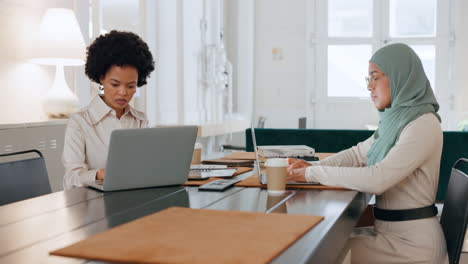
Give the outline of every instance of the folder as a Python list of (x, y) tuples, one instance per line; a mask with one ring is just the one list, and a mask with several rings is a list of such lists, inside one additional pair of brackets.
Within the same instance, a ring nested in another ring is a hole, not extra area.
[(214, 159), (210, 160), (204, 160), (203, 159), (202, 164), (222, 165), (226, 165), (229, 167), (253, 167), (254, 161), (255, 160), (247, 160), (229, 159)]
[(318, 224), (324, 217), (307, 215), (270, 214), (251, 212), (197, 209), (173, 207), (116, 227), (59, 250), (55, 250), (50, 254), (55, 255), (115, 262), (146, 263), (190, 263), (194, 264), (215, 263), (269, 263), (309, 230)]

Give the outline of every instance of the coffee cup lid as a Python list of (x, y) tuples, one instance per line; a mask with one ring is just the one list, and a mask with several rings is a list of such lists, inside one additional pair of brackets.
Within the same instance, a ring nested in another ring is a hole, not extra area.
[(288, 166), (288, 162), (286, 158), (271, 158), (266, 160), (265, 166), (270, 167), (286, 167)]

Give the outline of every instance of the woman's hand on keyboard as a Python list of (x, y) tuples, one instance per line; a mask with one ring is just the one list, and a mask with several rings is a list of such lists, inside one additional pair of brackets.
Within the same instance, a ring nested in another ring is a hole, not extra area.
[(103, 169), (99, 169), (96, 173), (96, 180), (101, 181), (103, 181), (105, 176), (105, 168), (101, 168)]
[(289, 166), (288, 165), (288, 170), (298, 169), (301, 168), (305, 168), (313, 165), (310, 164), (310, 163), (301, 159), (292, 158), (288, 158), (288, 162)]

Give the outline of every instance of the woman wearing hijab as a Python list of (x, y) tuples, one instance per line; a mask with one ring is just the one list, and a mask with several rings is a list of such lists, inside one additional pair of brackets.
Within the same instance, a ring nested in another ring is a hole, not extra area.
[(444, 235), (436, 216), (437, 210), (434, 205), (438, 183), (442, 143), (442, 133), (438, 111), (439, 107), (419, 58), (409, 46), (402, 44), (392, 44), (382, 48), (373, 55), (369, 64), (368, 88), (375, 106), (380, 113), (380, 124), (373, 136), (351, 148), (340, 152), (324, 160), (310, 164), (296, 159), (291, 159), (288, 171), (290, 180), (301, 181), (315, 181), (327, 185), (343, 187), (363, 192), (376, 194), (376, 205), (374, 213), (376, 219), (374, 227), (357, 229), (352, 236), (350, 242), (352, 263), (429, 263), (440, 264), (448, 261)]

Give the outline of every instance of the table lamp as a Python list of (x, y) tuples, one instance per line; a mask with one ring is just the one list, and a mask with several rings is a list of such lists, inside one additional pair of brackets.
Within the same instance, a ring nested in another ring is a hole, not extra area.
[(43, 98), (43, 102), (44, 110), (50, 118), (65, 118), (78, 109), (79, 103), (77, 96), (72, 92), (65, 81), (64, 70), (64, 66), (78, 66), (84, 64), (85, 52), (85, 45), (83, 37), (75, 15), (71, 9), (61, 8), (52, 8), (46, 10), (42, 18), (38, 35), (38, 40), (34, 47), (32, 62), (39, 64), (56, 66), (55, 77), (52, 86)]

